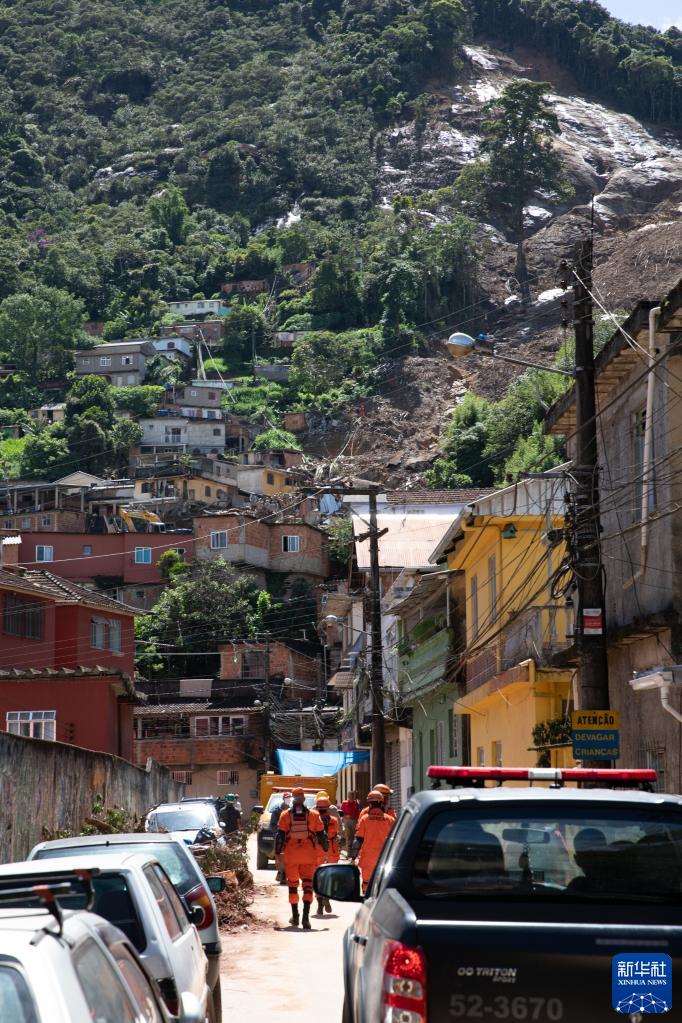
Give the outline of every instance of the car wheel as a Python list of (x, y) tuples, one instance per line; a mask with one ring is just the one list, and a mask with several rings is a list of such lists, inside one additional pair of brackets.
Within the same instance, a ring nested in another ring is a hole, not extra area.
[(219, 978), (212, 992), (212, 1023), (222, 1023), (222, 993), (220, 980)]
[(269, 859), (267, 854), (263, 853), (259, 850), (257, 850), (257, 854), (256, 863), (257, 869), (267, 869), (269, 864)]

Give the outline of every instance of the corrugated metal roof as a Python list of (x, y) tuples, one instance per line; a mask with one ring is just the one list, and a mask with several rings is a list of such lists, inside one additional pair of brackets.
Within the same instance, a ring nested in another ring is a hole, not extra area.
[(231, 707), (217, 706), (210, 701), (198, 703), (162, 704), (147, 705), (135, 711), (135, 716), (161, 717), (185, 714), (221, 714), (226, 715), (230, 714), (243, 713), (257, 714), (262, 713), (263, 707)]
[[(428, 567), (430, 555), (453, 521), (452, 513), (435, 514), (399, 515), (394, 513), (377, 515), (378, 530), (388, 529), (387, 533), (379, 538), (379, 560), (381, 568), (411, 568)], [(355, 546), (358, 568), (362, 571), (370, 568), (370, 548), (368, 540), (361, 542), (356, 541)], [(354, 536), (368, 532), (366, 524), (359, 516), (353, 515)]]

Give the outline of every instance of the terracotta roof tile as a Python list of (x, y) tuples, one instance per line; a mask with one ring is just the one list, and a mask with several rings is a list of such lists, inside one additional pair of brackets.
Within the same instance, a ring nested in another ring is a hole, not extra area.
[(0, 569), (0, 587), (27, 592), (32, 592), (37, 596), (50, 598), (60, 603), (76, 603), (105, 609), (115, 612), (133, 615), (143, 613), (138, 609), (131, 607), (97, 592), (48, 572), (37, 570), (23, 570), (17, 573)]
[(467, 488), (455, 490), (434, 490), (394, 491), (386, 493), (386, 503), (390, 505), (413, 504), (467, 504), (493, 493), (493, 489)]

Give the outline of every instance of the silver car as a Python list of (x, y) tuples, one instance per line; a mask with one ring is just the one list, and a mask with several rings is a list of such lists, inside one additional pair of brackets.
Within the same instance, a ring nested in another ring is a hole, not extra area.
[[(174, 1015), (179, 1014), (181, 993), (190, 992), (198, 1001), (203, 1018), (212, 1019), (212, 1006), (207, 981), (207, 963), (198, 934), (169, 879), (156, 858), (150, 853), (124, 853), (117, 855), (83, 855), (61, 859), (58, 865), (50, 860), (8, 864), (0, 867), (0, 887), (10, 879), (38, 883), (42, 880), (54, 883), (61, 877), (73, 875), (80, 869), (91, 873), (95, 896), (93, 908), (95, 913), (114, 924), (127, 936), (150, 974), (157, 981), (169, 1011)], [(67, 895), (61, 900), (65, 907), (84, 908), (87, 900), (81, 895)]]
[(193, 916), (208, 962), (208, 984), (211, 991), (214, 1023), (220, 1023), (222, 1015), (220, 975), (221, 942), (216, 908), (212, 893), (224, 890), (224, 879), (220, 877), (206, 877), (186, 844), (170, 834), (152, 833), (124, 833), (120, 834), (85, 836), (48, 841), (36, 845), (29, 854), (28, 860), (39, 860), (87, 855), (118, 855), (125, 852), (145, 852), (157, 858), (174, 887)]

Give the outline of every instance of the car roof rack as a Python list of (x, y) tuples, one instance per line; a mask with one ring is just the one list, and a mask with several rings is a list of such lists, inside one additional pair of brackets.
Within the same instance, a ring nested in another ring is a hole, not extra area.
[(30, 908), (36, 903), (54, 917), (58, 926), (58, 931), (41, 932), (61, 936), (63, 929), (63, 912), (58, 898), (76, 894), (85, 894), (87, 899), (85, 910), (91, 911), (94, 905), (95, 893), (92, 878), (100, 874), (99, 868), (86, 869), (75, 868), (71, 870), (55, 870), (25, 874), (5, 875), (0, 878), (0, 908)]
[(618, 787), (639, 788), (650, 792), (657, 779), (657, 772), (652, 769), (569, 768), (549, 768), (463, 767), (433, 765), (428, 768), (427, 774), (433, 781), (432, 788), (440, 788), (443, 781), (453, 788), (462, 787), (484, 788), (489, 781), (500, 786), (507, 782), (526, 782), (532, 786), (534, 782), (549, 783), (551, 788), (563, 788), (567, 782), (582, 788), (613, 788)]

